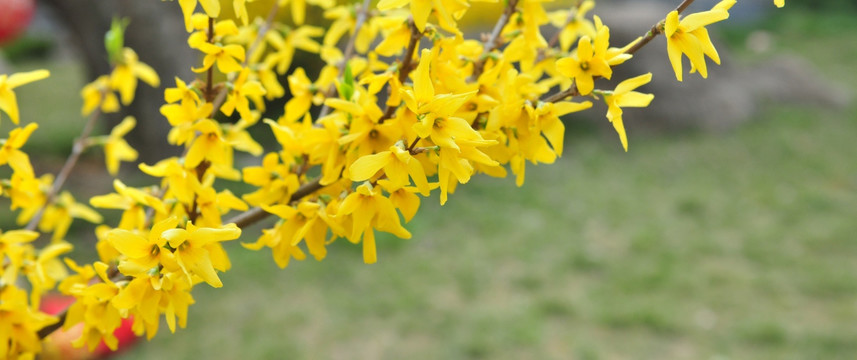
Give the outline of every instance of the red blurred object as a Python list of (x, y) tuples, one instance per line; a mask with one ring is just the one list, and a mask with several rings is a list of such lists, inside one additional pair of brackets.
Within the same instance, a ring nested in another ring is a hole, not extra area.
[(23, 31), (31, 21), (35, 11), (35, 0), (0, 0), (0, 44), (7, 42), (13, 39)]
[[(114, 334), (118, 340), (118, 347), (116, 351), (111, 351), (102, 341), (91, 354), (86, 347), (74, 348), (71, 343), (81, 336), (82, 323), (68, 330), (59, 329), (49, 336), (49, 341), (41, 358), (46, 359), (72, 359), (76, 360), (93, 359), (106, 359), (115, 354), (126, 350), (139, 339), (132, 331), (133, 317), (122, 320), (121, 326), (115, 330)], [(41, 310), (46, 313), (54, 315), (60, 313), (73, 303), (73, 298), (60, 295), (46, 295), (41, 302)]]

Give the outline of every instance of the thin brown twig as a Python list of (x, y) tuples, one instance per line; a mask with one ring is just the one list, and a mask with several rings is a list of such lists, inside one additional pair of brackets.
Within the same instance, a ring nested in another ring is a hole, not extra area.
[(418, 135), (406, 150), (412, 155), (416, 155), (418, 153), (415, 151), (415, 147), (417, 144), (421, 139)]
[[(101, 104), (100, 103), (90, 115), (79, 136), (73, 144), (72, 151), (54, 181), (51, 188), (46, 196), (45, 204), (37, 211), (26, 227), (27, 230), (35, 230), (44, 214), (45, 209), (53, 204), (57, 195), (70, 175), (71, 172), (76, 165), (81, 155), (86, 148), (89, 137), (94, 128), (97, 121), (101, 114)], [(103, 100), (108, 90), (103, 88), (100, 93)]]
[(40, 339), (44, 339), (52, 333), (60, 328), (64, 325), (68, 313), (68, 309), (67, 309), (56, 315), (58, 319), (58, 321), (39, 330), (37, 334)]
[[(413, 69), (413, 65), (414, 53), (423, 35), (416, 26), (411, 16), (408, 21), (408, 25), (410, 29), (411, 33), (410, 39), (398, 69), (398, 80), (400, 84), (404, 83), (410, 73)], [(382, 124), (387, 120), (392, 118), (398, 108), (399, 104), (393, 105), (388, 103), (382, 116), (378, 119), (378, 123)], [(392, 97), (392, 87), (388, 87), (388, 97)]]
[[(206, 78), (206, 85), (204, 93), (204, 97), (206, 102), (210, 102), (214, 99), (213, 84), (213, 71), (214, 66), (210, 66), (207, 71)], [(207, 42), (212, 44), (214, 36), (214, 18), (208, 16), (208, 27)]]
[(490, 53), (496, 49), (501, 45), (500, 39), (500, 35), (503, 29), (509, 21), (517, 6), (518, 0), (508, 0), (507, 5), (494, 27), (493, 30), (485, 44), (483, 51), (478, 61), (474, 64), (472, 77), (477, 79), (484, 69), (484, 67)]

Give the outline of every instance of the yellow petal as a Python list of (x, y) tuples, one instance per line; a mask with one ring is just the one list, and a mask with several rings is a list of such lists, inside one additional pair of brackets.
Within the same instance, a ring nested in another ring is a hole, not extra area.
[(623, 107), (647, 107), (654, 98), (654, 94), (646, 94), (634, 91), (619, 96), (619, 100), (617, 101), (617, 105)]
[(370, 227), (365, 231), (365, 235), (363, 239), (363, 253), (364, 263), (369, 264), (374, 264), (377, 260), (377, 256), (375, 238), (374, 230)]
[(665, 20), (665, 35), (668, 39), (672, 37), (675, 33), (678, 28), (679, 24), (679, 16), (677, 11), (673, 10), (667, 16)]
[(430, 101), (434, 96), (434, 90), (429, 71), (431, 59), (431, 51), (427, 49), (422, 49), (419, 63), (414, 73), (414, 90), (416, 102), (425, 103)]
[(410, 4), (411, 13), (413, 17), (415, 25), (420, 32), (424, 31), (427, 20), (432, 10), (431, 0), (411, 0), (411, 6)]
[(202, 5), (203, 9), (209, 17), (216, 18), (219, 16), (220, 10), (220, 4), (219, 0), (199, 0), (199, 3)]
[(13, 74), (9, 76), (6, 82), (7, 86), (11, 89), (17, 87), (21, 85), (40, 80), (46, 78), (50, 76), (49, 70), (42, 69), (33, 71)]
[(157, 87), (160, 86), (160, 80), (156, 72), (149, 66), (145, 64), (141, 63), (137, 63), (133, 70), (134, 73), (137, 77), (153, 87)]
[(627, 79), (618, 84), (615, 89), (614, 92), (615, 95), (619, 95), (627, 93), (641, 86), (650, 82), (652, 78), (652, 74), (647, 72), (646, 74), (640, 75), (633, 78)]
[(0, 92), (0, 109), (8, 114), (13, 123), (18, 124), (19, 122), (19, 113), (16, 96), (11, 90), (4, 90)]
[(377, 173), (382, 168), (393, 160), (393, 157), (390, 151), (386, 151), (375, 154), (364, 156), (356, 160), (349, 169), (351, 181), (362, 181), (367, 180)]
[(713, 23), (727, 19), (730, 16), (726, 10), (716, 9), (717, 10), (712, 10), (691, 14), (683, 18), (680, 23), (686, 32), (691, 32), (703, 26), (706, 26)]
[(678, 41), (668, 38), (667, 42), (667, 46), (668, 56), (678, 81), (681, 82), (683, 77), (682, 62), (682, 52), (679, 46)]

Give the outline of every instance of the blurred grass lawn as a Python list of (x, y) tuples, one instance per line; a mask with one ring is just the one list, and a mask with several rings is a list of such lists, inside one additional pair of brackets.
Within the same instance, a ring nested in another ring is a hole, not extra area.
[[(441, 208), (436, 198), (426, 199), (419, 215), (408, 225), (414, 239), (379, 238), (379, 264), (363, 266), (359, 248), (340, 240), (323, 263), (308, 260), (278, 271), (268, 251), (252, 252), (231, 244), (234, 269), (222, 275), (224, 289), (198, 286), (187, 328), (173, 335), (163, 333), (131, 350), (122, 359), (200, 358), (211, 359), (297, 358), (386, 359), (520, 359), (709, 358), (762, 359), (853, 358), (857, 352), (857, 167), (855, 107), (839, 113), (822, 109), (778, 106), (743, 128), (725, 135), (631, 136), (631, 152), (621, 153), (617, 139), (582, 136), (569, 138), (565, 157), (555, 165), (529, 166), (525, 187), (516, 189), (513, 180), (477, 177)], [(843, 14), (833, 18), (793, 14), (786, 13), (766, 25), (778, 34), (779, 50), (800, 52), (820, 66), (828, 76), (854, 84), (857, 26)], [(74, 129), (45, 128), (38, 131), (31, 148), (51, 148), (57, 132), (77, 133)], [(817, 24), (840, 21), (845, 27), (832, 32)], [(21, 95), (22, 110), (39, 105), (28, 96)], [(243, 240), (252, 242), (255, 232), (249, 231)]]

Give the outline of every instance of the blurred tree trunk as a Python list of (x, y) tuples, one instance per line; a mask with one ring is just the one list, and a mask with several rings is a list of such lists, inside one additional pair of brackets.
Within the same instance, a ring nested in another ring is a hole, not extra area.
[(150, 163), (178, 153), (181, 149), (167, 144), (165, 139), (170, 126), (158, 110), (164, 104), (163, 89), (174, 84), (173, 78), (177, 76), (186, 80), (193, 76), (190, 69), (198, 57), (187, 47), (183, 19), (177, 3), (152, 0), (41, 0), (55, 10), (55, 14), (71, 35), (87, 69), (87, 78), (91, 80), (102, 74), (107, 74), (110, 70), (103, 42), (104, 34), (110, 27), (111, 19), (115, 16), (130, 18), (130, 23), (126, 31), (125, 45), (135, 50), (143, 62), (153, 67), (161, 79), (161, 88), (154, 89), (143, 83), (138, 86), (134, 102), (121, 113), (109, 116), (108, 124), (111, 128), (127, 114), (137, 117), (137, 128), (126, 138), (140, 153), (140, 160)]

